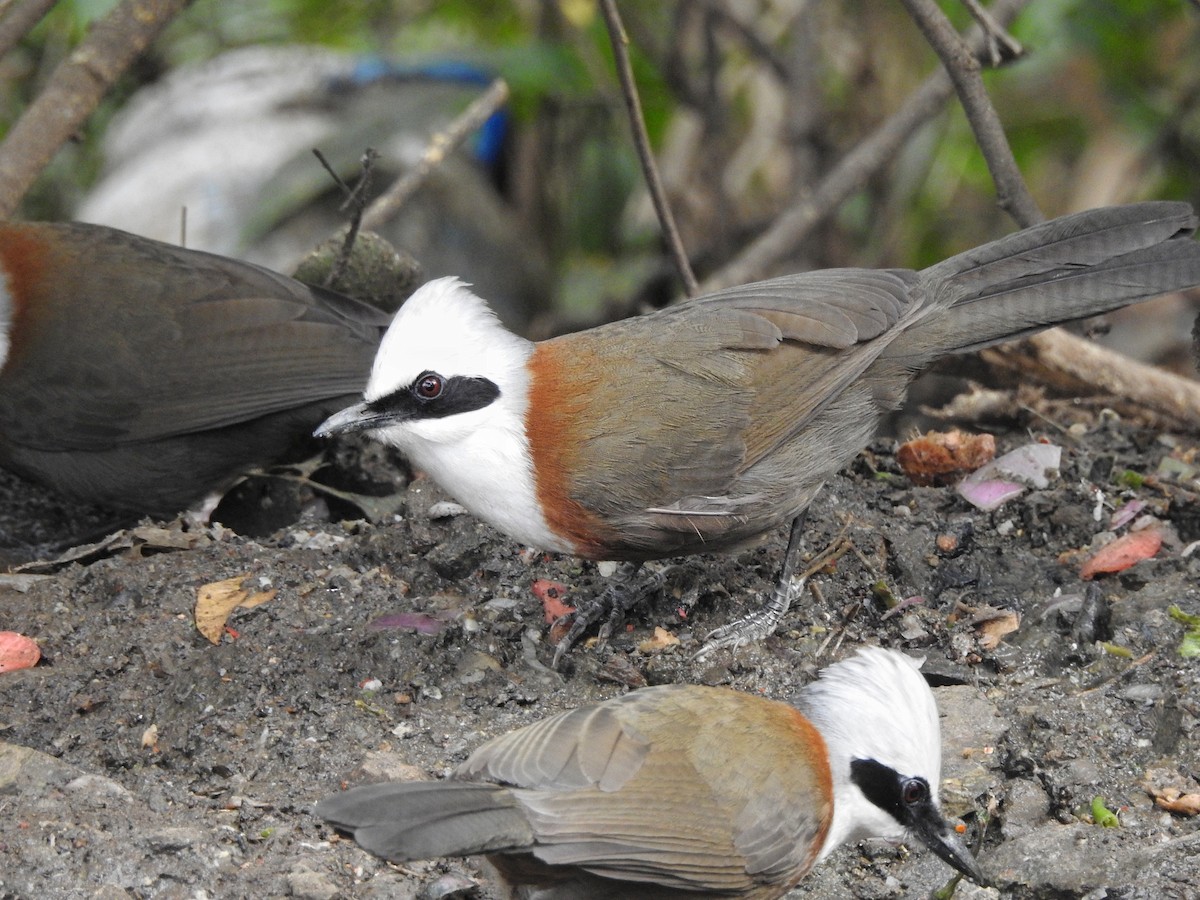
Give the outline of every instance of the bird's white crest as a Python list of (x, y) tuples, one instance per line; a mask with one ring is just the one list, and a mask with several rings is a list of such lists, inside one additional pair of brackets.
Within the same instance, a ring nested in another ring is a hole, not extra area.
[(890, 815), (869, 801), (850, 779), (851, 759), (873, 759), (906, 776), (923, 776), (936, 799), (940, 782), (941, 744), (938, 711), (931, 691), (918, 669), (922, 661), (879, 647), (870, 647), (841, 662), (822, 670), (819, 679), (803, 688), (797, 703), (826, 740), (834, 788), (834, 818), (819, 858), (823, 858), (841, 843), (876, 836), (900, 841), (906, 830)]
[(371, 401), (408, 385), (421, 373), (431, 369), (447, 377), (459, 375), (488, 377), (503, 389), (516, 372), (522, 371), (532, 350), (532, 344), (507, 330), (484, 300), (472, 293), (464, 282), (454, 277), (443, 277), (429, 281), (412, 294), (396, 314), (380, 344), (364, 394), (366, 400)]
[(412, 462), (473, 513), (521, 542), (552, 550), (570, 551), (549, 529), (537, 500), (532, 463), (525, 427), (530, 380), (527, 366), (534, 344), (508, 331), (487, 304), (456, 277), (444, 277), (427, 282), (406, 301), (394, 318), (381, 342), (364, 395), (368, 402), (409, 387), (420, 374), (433, 371), (447, 378), (458, 376), (486, 378), (500, 389), (500, 397), (481, 409), (437, 418), (416, 419), (375, 430), (376, 438), (399, 448)]

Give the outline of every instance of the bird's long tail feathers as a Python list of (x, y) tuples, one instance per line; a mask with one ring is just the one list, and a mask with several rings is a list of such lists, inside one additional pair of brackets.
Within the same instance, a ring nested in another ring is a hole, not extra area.
[(316, 805), (314, 812), (342, 831), (351, 833), (358, 844), (370, 852), (395, 862), (450, 856), (463, 856), (526, 848), (534, 842), (531, 828), (510, 790), (493, 784), (457, 782), (406, 782), (363, 785), (327, 798)]
[(1048, 326), (1110, 311), (1141, 300), (1200, 284), (1200, 245), (1192, 236), (1199, 223), (1189, 204), (1174, 202), (1147, 202), (1081, 212), (1045, 222), (953, 257), (923, 271), (921, 277), (931, 295), (931, 306), (946, 308), (910, 328), (884, 355), (893, 358), (911, 357), (918, 362), (953, 352), (973, 350), (1038, 331)]

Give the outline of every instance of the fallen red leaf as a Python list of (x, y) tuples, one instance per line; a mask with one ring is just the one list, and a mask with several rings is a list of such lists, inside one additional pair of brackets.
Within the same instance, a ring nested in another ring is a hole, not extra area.
[(5, 672), (32, 667), (40, 660), (40, 649), (35, 641), (16, 632), (4, 631), (0, 633), (0, 672)]
[(532, 592), (543, 603), (545, 622), (551, 624), (565, 615), (574, 612), (575, 608), (566, 604), (563, 599), (569, 591), (568, 587), (561, 583), (545, 579), (540, 579), (532, 583)]
[(1098, 574), (1121, 572), (1142, 560), (1152, 558), (1162, 546), (1163, 536), (1161, 529), (1156, 527), (1150, 527), (1135, 532), (1131, 532), (1106, 545), (1084, 563), (1080, 570), (1080, 577), (1085, 580), (1090, 580)]

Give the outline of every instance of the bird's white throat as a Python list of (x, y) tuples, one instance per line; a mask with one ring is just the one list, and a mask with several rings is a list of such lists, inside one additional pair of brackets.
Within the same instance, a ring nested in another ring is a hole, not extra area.
[(570, 551), (550, 530), (537, 500), (535, 479), (525, 425), (530, 383), (528, 364), (535, 345), (507, 330), (488, 306), (455, 277), (430, 280), (409, 298), (398, 312), (381, 343), (364, 396), (369, 402), (406, 388), (424, 373), (435, 372), (446, 378), (457, 376), (488, 379), (500, 389), (499, 397), (481, 409), (435, 418), (419, 418), (378, 429), (376, 437), (402, 450), (412, 464), (432, 477), (443, 489), (479, 518), (525, 543), (549, 550)]

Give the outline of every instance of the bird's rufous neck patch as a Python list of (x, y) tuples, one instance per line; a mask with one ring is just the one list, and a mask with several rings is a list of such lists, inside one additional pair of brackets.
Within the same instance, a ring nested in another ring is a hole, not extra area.
[(790, 717), (795, 736), (791, 743), (803, 758), (802, 764), (811, 774), (819, 789), (819, 795), (828, 798), (827, 808), (820, 811), (819, 818), (821, 823), (819, 831), (816, 835), (805, 863), (804, 872), (808, 871), (816, 862), (824, 845), (833, 821), (833, 784), (827, 745), (819, 731), (802, 713), (793, 709)]
[(576, 555), (595, 560), (610, 559), (616, 542), (612, 530), (576, 499), (572, 487), (575, 475), (585, 468), (585, 432), (591, 395), (588, 385), (593, 381), (601, 361), (575, 347), (568, 338), (539, 342), (527, 364), (530, 375), (529, 401), (525, 416), (525, 428), (534, 470), (536, 497), (548, 526), (557, 536), (570, 543)]
[(44, 276), (48, 262), (46, 245), (29, 227), (18, 224), (0, 225), (0, 265), (4, 282), (0, 290), (0, 348), (6, 348), (8, 352), (0, 353), (0, 362), (6, 367), (14, 363), (24, 346), (19, 334), (29, 325), (29, 319), (36, 315), (36, 309), (29, 305), (29, 300)]

